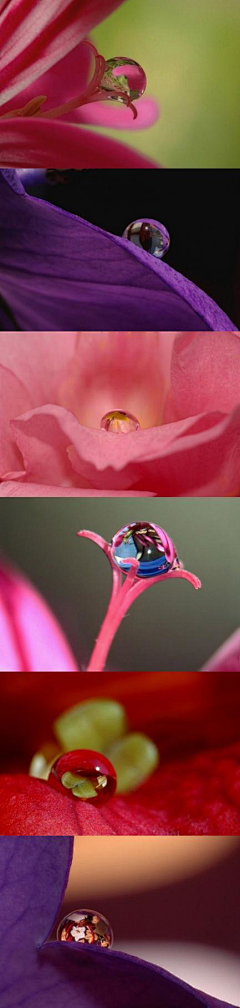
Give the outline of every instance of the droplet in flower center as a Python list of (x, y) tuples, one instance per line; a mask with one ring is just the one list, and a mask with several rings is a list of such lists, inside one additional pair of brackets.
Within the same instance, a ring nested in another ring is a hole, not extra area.
[(139, 429), (140, 425), (136, 417), (130, 413), (126, 413), (121, 410), (114, 410), (110, 411), (103, 416), (100, 426), (109, 432), (116, 433), (128, 433), (135, 430)]
[(166, 253), (170, 244), (170, 237), (168, 231), (161, 223), (157, 224), (153, 221), (145, 220), (136, 220), (128, 225), (123, 232), (123, 237), (139, 247), (143, 248), (148, 253), (158, 258), (162, 258)]
[[(106, 68), (101, 83), (101, 89), (112, 92), (116, 91), (116, 96), (113, 92), (109, 97), (117, 101), (124, 101), (124, 95), (132, 102), (140, 97), (145, 91), (147, 83), (146, 75), (142, 67), (134, 60), (123, 57), (115, 57), (106, 61)], [(121, 98), (121, 91), (123, 96)]]
[(101, 914), (94, 910), (84, 909), (72, 911), (62, 919), (58, 927), (57, 934), (57, 939), (61, 941), (74, 942), (82, 944), (88, 944), (98, 946), (105, 948), (110, 948), (113, 943), (113, 931), (107, 919)]
[(115, 770), (112, 765), (106, 757), (98, 753), (91, 750), (74, 750), (74, 751), (63, 754), (56, 759), (51, 768), (48, 779), (48, 783), (56, 790), (65, 795), (70, 793), (73, 798), (99, 805), (105, 804), (113, 794), (116, 788), (117, 779)]
[(121, 529), (114, 537), (112, 541), (112, 556), (114, 561), (126, 574), (131, 565), (125, 561), (133, 559), (138, 560), (139, 564), (137, 572), (137, 576), (142, 577), (153, 577), (167, 572), (178, 563), (176, 553), (170, 556), (167, 544), (165, 546), (162, 540), (160, 528), (149, 523), (138, 522), (130, 524)]

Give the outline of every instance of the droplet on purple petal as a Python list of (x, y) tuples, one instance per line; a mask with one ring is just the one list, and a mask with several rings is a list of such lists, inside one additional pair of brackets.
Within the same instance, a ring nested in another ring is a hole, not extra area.
[(113, 931), (107, 919), (97, 911), (86, 909), (74, 910), (64, 917), (60, 923), (57, 932), (57, 939), (61, 941), (74, 942), (102, 947), (103, 948), (110, 948), (113, 943)]
[(162, 258), (166, 253), (170, 244), (170, 237), (166, 228), (160, 222), (158, 226), (153, 221), (141, 220), (136, 220), (128, 225), (123, 232), (123, 238), (127, 239), (143, 249), (150, 254), (158, 258)]
[(105, 414), (102, 418), (100, 426), (109, 432), (114, 433), (128, 433), (139, 429), (140, 425), (138, 421), (135, 416), (130, 413), (125, 412), (121, 410), (112, 410)]

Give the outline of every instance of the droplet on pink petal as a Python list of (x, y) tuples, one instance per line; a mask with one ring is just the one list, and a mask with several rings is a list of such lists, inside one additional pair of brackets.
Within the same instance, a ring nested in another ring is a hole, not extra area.
[(139, 429), (140, 425), (136, 417), (130, 413), (126, 413), (121, 410), (112, 410), (105, 414), (102, 418), (100, 426), (109, 432), (114, 433), (128, 433)]

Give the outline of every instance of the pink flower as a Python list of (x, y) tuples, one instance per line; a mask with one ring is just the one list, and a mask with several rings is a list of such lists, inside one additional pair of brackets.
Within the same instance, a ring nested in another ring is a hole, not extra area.
[[(44, 333), (30, 332), (19, 335), (11, 332), (0, 334), (1, 423), (0, 448), (1, 496), (135, 496), (238, 496), (240, 492), (240, 337), (234, 332), (204, 333)], [(101, 419), (108, 410), (120, 410), (134, 415), (139, 423), (139, 429), (118, 433), (100, 428)]]
[[(1, 84), (0, 107), (0, 162), (2, 166), (15, 165), (64, 168), (84, 168), (157, 167), (154, 162), (123, 145), (83, 128), (83, 124), (130, 128), (133, 121), (131, 110), (123, 106), (120, 110), (106, 107), (105, 102), (110, 95), (107, 66), (104, 59), (86, 38), (90, 30), (119, 6), (122, 0), (34, 0), (2, 0), (0, 16), (0, 64)], [(144, 98), (140, 100), (138, 127), (143, 128), (156, 120), (158, 112), (155, 102)], [(90, 68), (91, 56), (95, 64), (93, 72)], [(130, 104), (130, 99), (125, 96), (126, 104)]]

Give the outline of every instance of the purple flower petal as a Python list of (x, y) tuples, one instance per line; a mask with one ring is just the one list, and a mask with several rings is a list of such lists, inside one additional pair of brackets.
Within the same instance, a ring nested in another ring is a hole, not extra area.
[[(0, 998), (1, 1008), (14, 1008), (18, 1005), (33, 1005), (39, 1008), (47, 1001), (38, 1000), (38, 965), (39, 957), (38, 946), (42, 944), (51, 932), (61, 904), (68, 877), (72, 854), (73, 842), (71, 838), (11, 838), (2, 836), (0, 844), (0, 900), (1, 904), (0, 927)], [(51, 1007), (48, 998), (47, 1003)]]
[(66, 884), (72, 855), (72, 838), (1, 837), (0, 850), (0, 886), (1, 908), (0, 931), (0, 984), (1, 1008), (70, 1008), (125, 1008), (162, 1008), (196, 1008), (202, 1005), (218, 1008), (227, 1008), (226, 1004), (200, 992), (155, 965), (117, 951), (80, 947), (62, 942), (44, 942), (53, 927)]
[(121, 330), (234, 331), (234, 325), (215, 303), (192, 283), (165, 263), (157, 260), (142, 249), (120, 237), (110, 234), (80, 218), (26, 194), (14, 172), (6, 169), (0, 173), (0, 232), (1, 236), (0, 289), (4, 304), (2, 308), (3, 319), (8, 309), (15, 320), (15, 328), (28, 331), (83, 330), (117, 330), (121, 319)]

